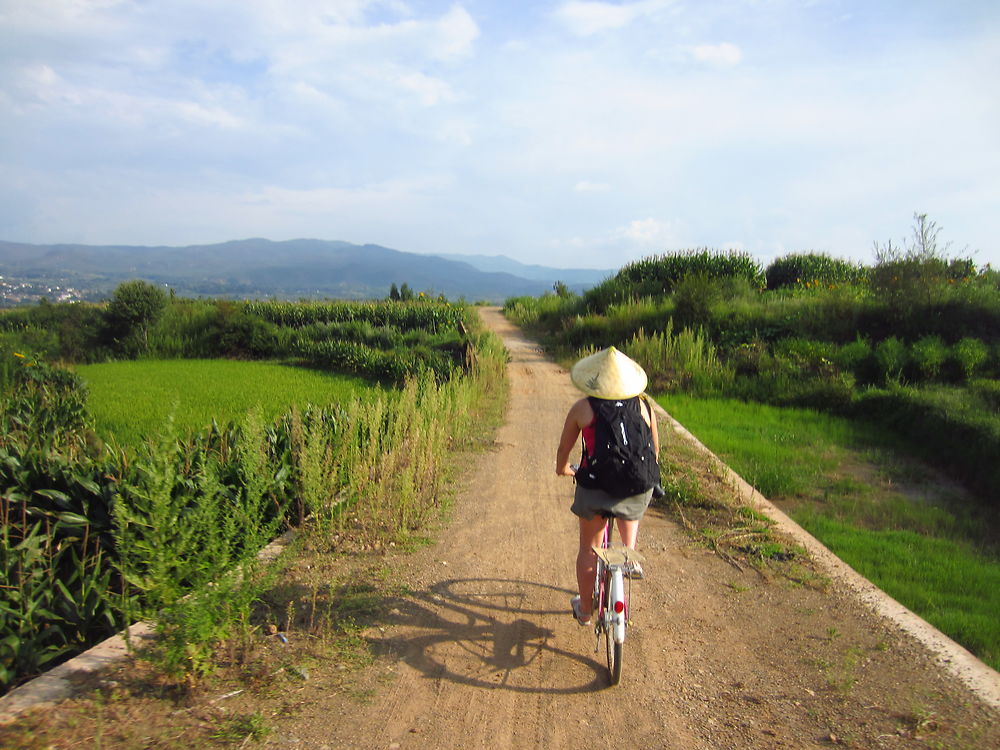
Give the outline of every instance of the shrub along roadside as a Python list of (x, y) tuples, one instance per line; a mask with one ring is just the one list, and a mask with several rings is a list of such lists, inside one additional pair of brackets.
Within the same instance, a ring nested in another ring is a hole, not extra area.
[[(283, 526), (305, 524), (333, 544), (333, 532), (349, 528), (369, 541), (406, 538), (439, 503), (445, 457), (473, 426), (476, 413), (488, 399), (503, 398), (504, 351), (489, 335), (472, 336), (475, 353), (467, 376), (440, 382), (428, 374), (408, 383), (403, 408), (381, 400), (292, 413), (268, 426), (251, 414), (243, 423), (183, 437), (166, 428), (158, 443), (134, 455), (111, 451), (95, 456), (44, 451), (19, 441), (15, 430), (0, 436), (3, 519), (10, 522), (0, 540), (4, 597), (0, 617), (0, 685), (5, 688), (84, 649), (134, 617), (154, 616), (163, 635), (161, 664), (176, 676), (207, 669), (209, 652), (241, 614), (225, 601), (247, 603), (263, 583), (251, 568), (257, 548)], [(23, 401), (4, 394), (2, 417), (17, 423), (40, 417), (12, 409)], [(90, 619), (102, 623), (99, 633), (79, 629), (82, 605)], [(72, 479), (61, 483), (51, 457), (56, 456)], [(221, 573), (234, 566), (246, 570), (232, 579)], [(57, 531), (70, 525), (76, 535), (59, 537)], [(86, 443), (87, 425), (72, 439)]]

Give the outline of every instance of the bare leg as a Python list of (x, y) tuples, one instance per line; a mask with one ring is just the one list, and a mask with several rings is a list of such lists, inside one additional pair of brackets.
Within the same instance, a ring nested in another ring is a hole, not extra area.
[(602, 544), (603, 531), (606, 521), (602, 516), (598, 515), (589, 520), (579, 519), (579, 547), (576, 565), (576, 569), (580, 598), (580, 612), (584, 615), (590, 615), (592, 608), (592, 599), (596, 570), (596, 556), (593, 551), (592, 547), (598, 547)]
[(623, 544), (630, 549), (635, 549), (639, 527), (639, 520), (632, 521), (619, 518), (617, 520), (617, 527)]

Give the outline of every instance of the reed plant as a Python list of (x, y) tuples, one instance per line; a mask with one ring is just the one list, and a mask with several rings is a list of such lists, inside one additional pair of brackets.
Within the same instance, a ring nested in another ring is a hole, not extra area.
[(648, 334), (642, 329), (624, 345), (624, 351), (646, 369), (651, 381), (650, 390), (658, 392), (688, 391), (698, 393), (717, 392), (733, 380), (733, 371), (720, 360), (714, 346), (705, 336), (702, 331), (686, 328), (675, 334), (673, 328), (673, 320), (669, 319), (664, 330)]

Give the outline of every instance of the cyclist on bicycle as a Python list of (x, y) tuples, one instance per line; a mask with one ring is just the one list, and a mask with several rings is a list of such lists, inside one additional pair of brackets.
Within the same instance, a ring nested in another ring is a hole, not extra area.
[[(570, 600), (574, 615), (581, 626), (589, 625), (591, 620), (591, 599), (596, 571), (596, 557), (592, 548), (600, 546), (607, 517), (615, 516), (623, 545), (635, 550), (639, 523), (651, 499), (653, 488), (624, 498), (615, 498), (602, 489), (584, 487), (577, 483), (571, 511), (579, 517), (579, 545), (576, 563), (576, 574), (580, 594)], [(571, 370), (571, 379), (575, 386), (589, 397), (606, 400), (626, 400), (641, 395), (647, 384), (647, 375), (640, 365), (612, 346), (578, 361)], [(588, 455), (593, 455), (596, 416), (588, 398), (582, 398), (573, 404), (566, 417), (556, 456), (556, 474), (563, 476), (576, 476), (576, 471), (570, 463), (570, 453), (582, 433), (584, 446), (584, 464)], [(652, 434), (652, 444), (658, 456), (659, 448), (657, 425), (648, 401), (641, 399), (643, 407), (640, 411)], [(643, 574), (640, 564), (633, 562), (632, 578), (641, 578)]]

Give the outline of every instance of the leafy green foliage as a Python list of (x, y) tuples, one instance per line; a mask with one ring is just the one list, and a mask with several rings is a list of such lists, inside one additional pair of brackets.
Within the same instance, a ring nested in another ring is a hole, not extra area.
[(84, 362), (95, 361), (108, 357), (109, 351), (102, 341), (105, 324), (104, 310), (99, 306), (86, 303), (58, 304), (43, 302), (34, 306), (0, 311), (0, 338), (9, 342), (10, 348), (16, 351), (31, 352), (42, 359)]
[(22, 355), (2, 351), (4, 376), (0, 387), (0, 554), (0, 688), (15, 682), (22, 676), (52, 665), (93, 642), (91, 638), (107, 636), (122, 621), (107, 604), (106, 593), (112, 587), (110, 506), (114, 483), (112, 466), (91, 457), (89, 419), (84, 410), (85, 390), (73, 374)]
[(708, 279), (740, 278), (756, 288), (763, 288), (765, 281), (764, 272), (760, 265), (749, 253), (734, 251), (723, 253), (705, 248), (685, 253), (677, 253), (651, 257), (626, 265), (614, 276), (585, 293), (584, 300), (587, 306), (596, 312), (604, 313), (610, 305), (649, 296), (658, 297), (672, 293), (680, 282), (688, 276), (700, 275)]
[(137, 350), (146, 351), (149, 347), (149, 329), (163, 311), (167, 303), (167, 296), (161, 288), (141, 280), (135, 280), (120, 284), (116, 289), (105, 313), (109, 336), (123, 353), (133, 353)]
[(900, 380), (909, 360), (906, 344), (894, 335), (876, 344), (875, 357), (881, 377), (887, 382)]
[(645, 363), (652, 377), (649, 389), (656, 392), (673, 392), (679, 390), (689, 392), (717, 392), (732, 380), (734, 373), (719, 360), (715, 347), (700, 332), (685, 328), (675, 335), (671, 320), (664, 331), (647, 334), (642, 330), (624, 345), (623, 351), (635, 360)]
[[(978, 271), (968, 258), (949, 259), (937, 224), (917, 214), (911, 239), (877, 248), (877, 265), (870, 269), (815, 253), (790, 254), (769, 266), (769, 289), (758, 293), (751, 279), (757, 278), (751, 265), (707, 251), (650, 258), (630, 266), (579, 299), (541, 298), (508, 300), (506, 313), (542, 339), (557, 355), (568, 360), (613, 344), (633, 354), (646, 368), (653, 389), (728, 396), (778, 405), (818, 408), (836, 414), (879, 418), (882, 409), (865, 410), (869, 401), (899, 385), (908, 394), (900, 406), (909, 419), (922, 419), (932, 412), (935, 429), (917, 431), (930, 447), (928, 454), (960, 477), (986, 490), (982, 466), (995, 464), (975, 451), (952, 450), (971, 438), (990, 444), (984, 423), (1000, 420), (1000, 415), (979, 405), (981, 388), (954, 391), (955, 408), (949, 412), (929, 406), (942, 398), (939, 388), (1000, 377), (1000, 275), (988, 267)], [(711, 352), (711, 359), (694, 358), (691, 370), (678, 344), (691, 351)], [(688, 346), (685, 332), (698, 331), (698, 346)], [(889, 420), (899, 430), (906, 431), (906, 421)]]
[(963, 379), (968, 380), (972, 378), (983, 368), (989, 357), (989, 350), (985, 343), (976, 338), (967, 336), (958, 341), (952, 348), (950, 355)]
[(806, 253), (787, 255), (777, 259), (770, 264), (765, 272), (767, 289), (772, 290), (791, 287), (796, 288), (815, 288), (859, 284), (867, 281), (868, 271), (863, 266), (840, 259), (833, 258), (825, 254)]
[(431, 302), (414, 302), (410, 304), (401, 304), (390, 302), (367, 302), (293, 303), (272, 301), (272, 302), (245, 302), (245, 312), (281, 326), (297, 328), (312, 324), (357, 321), (363, 321), (378, 327), (392, 326), (404, 331), (418, 329), (437, 333), (441, 328), (455, 328), (464, 317), (463, 307)]
[(910, 349), (910, 360), (917, 371), (918, 377), (928, 380), (936, 380), (939, 376), (943, 366), (948, 356), (948, 348), (940, 336), (926, 336), (913, 343)]

